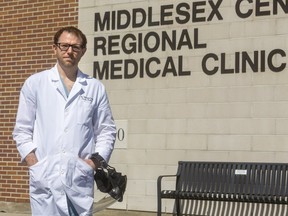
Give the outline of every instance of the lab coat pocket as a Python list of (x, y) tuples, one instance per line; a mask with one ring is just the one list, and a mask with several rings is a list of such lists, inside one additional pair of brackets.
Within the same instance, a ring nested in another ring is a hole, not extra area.
[(89, 196), (92, 197), (93, 197), (94, 177), (93, 179), (94, 172), (93, 168), (89, 165), (83, 160), (79, 158), (78, 160), (77, 158), (75, 165), (75, 169), (73, 170), (72, 183), (72, 189), (79, 192)]
[(37, 162), (37, 163), (30, 167), (29, 168), (30, 186), (30, 192), (33, 194), (48, 193), (49, 189), (49, 186), (47, 180), (47, 160), (46, 158), (42, 160)]
[(89, 124), (89, 123), (92, 119), (92, 108), (91, 101), (86, 99), (84, 99), (88, 97), (80, 96), (77, 112), (77, 123), (80, 124)]

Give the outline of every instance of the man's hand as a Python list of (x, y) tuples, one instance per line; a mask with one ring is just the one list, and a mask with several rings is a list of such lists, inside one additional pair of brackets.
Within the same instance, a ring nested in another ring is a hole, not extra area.
[(84, 159), (85, 162), (89, 165), (95, 170), (96, 170), (96, 167), (94, 163), (91, 159)]
[(35, 151), (34, 150), (28, 154), (25, 158), (26, 163), (28, 167), (30, 167), (37, 163), (38, 161), (38, 160), (35, 154)]

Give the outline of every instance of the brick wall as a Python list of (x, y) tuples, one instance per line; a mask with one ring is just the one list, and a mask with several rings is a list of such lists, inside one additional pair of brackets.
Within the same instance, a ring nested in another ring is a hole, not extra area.
[(0, 0), (0, 98), (0, 201), (11, 202), (29, 202), (28, 189), (28, 174), (26, 165), (20, 163), (20, 158), (11, 135), (14, 125), (18, 103), (18, 97), (21, 86), (26, 78), (32, 74), (51, 67), (55, 64), (55, 60), (52, 50), (52, 45), (54, 33), (62, 26), (70, 25), (77, 26), (78, 22), (78, 0), (20, 0), (9, 1), (5, 0)]

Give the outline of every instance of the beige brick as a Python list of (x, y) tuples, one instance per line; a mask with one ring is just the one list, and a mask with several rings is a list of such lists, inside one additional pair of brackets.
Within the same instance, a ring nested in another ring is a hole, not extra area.
[(280, 119), (277, 119), (276, 122), (276, 135), (286, 135), (288, 132), (287, 130), (288, 126), (288, 119), (284, 118)]
[(122, 104), (120, 105), (127, 104), (127, 105), (131, 104), (131, 101), (133, 101), (133, 104), (144, 104), (147, 102), (148, 98), (147, 92), (144, 88), (144, 90), (140, 89), (142, 90), (125, 90), (111, 91), (109, 95), (109, 100), (112, 101), (113, 101), (113, 105), (116, 104)]
[[(149, 181), (147, 181), (146, 184), (146, 195), (151, 196), (152, 196), (156, 197), (157, 195), (157, 182), (153, 180)], [(173, 187), (175, 185), (174, 183)]]
[(157, 118), (164, 119), (166, 116), (165, 112), (162, 111), (165, 110), (166, 106), (165, 104), (158, 104), (160, 105), (154, 104), (138, 104), (140, 105), (135, 104), (137, 105), (132, 105), (128, 106), (128, 118), (131, 119), (146, 119), (153, 118), (151, 119)]
[(235, 136), (231, 135), (211, 135), (209, 136), (208, 137), (208, 150), (211, 151), (228, 151), (250, 151), (251, 149), (252, 136), (239, 135)]
[(229, 153), (228, 161), (241, 162), (267, 162), (267, 163), (275, 161), (275, 154), (271, 152), (260, 152), (254, 153), (256, 152), (238, 151), (234, 151)]
[(254, 112), (254, 116), (260, 118), (266, 117), (275, 118), (287, 118), (288, 116), (288, 103), (284, 101), (280, 102), (268, 102), (254, 103), (253, 108)]
[(130, 181), (129, 182), (129, 187), (127, 187), (127, 193), (129, 193), (131, 195), (145, 196), (146, 192), (146, 181), (142, 180), (132, 180)]
[(288, 86), (286, 85), (279, 85), (274, 87), (275, 91), (275, 101), (287, 101), (288, 99), (288, 94), (285, 93), (288, 92)]
[(230, 121), (230, 129), (232, 134), (239, 134), (237, 135), (244, 134), (258, 134), (262, 135), (269, 134), (274, 134), (275, 132), (275, 127), (272, 126), (275, 125), (275, 121), (274, 119), (264, 118), (254, 119), (250, 119), (246, 118), (248, 119), (234, 119)]
[(229, 157), (228, 159), (230, 152), (228, 151), (219, 151), (195, 150), (186, 150), (186, 152), (185, 157), (181, 158), (179, 158), (179, 160), (186, 161), (229, 161)]
[(166, 143), (166, 135), (164, 134), (128, 134), (129, 138), (128, 142), (129, 144), (129, 149), (165, 149)]
[(179, 103), (184, 103), (187, 101), (186, 96), (187, 96), (186, 91), (186, 89), (182, 88), (180, 88), (176, 89), (172, 88), (170, 89), (148, 90), (147, 93), (147, 101), (149, 104), (160, 103), (170, 104)]
[(157, 201), (155, 197), (156, 196), (144, 196), (146, 197), (140, 196), (128, 196), (128, 203), (127, 207), (128, 209), (132, 209), (140, 211), (147, 211), (147, 207), (148, 205), (150, 210), (151, 208), (151, 211), (156, 211), (157, 208), (156, 203), (157, 205)]
[(185, 134), (180, 133), (178, 134), (172, 133), (167, 136), (167, 149), (172, 149), (178, 150), (176, 149), (181, 149), (186, 150), (184, 149), (197, 150), (207, 150), (207, 135), (203, 135)]
[(133, 150), (128, 150), (130, 151), (124, 150), (120, 151), (122, 150), (117, 151), (117, 154), (115, 151), (115, 156), (113, 153), (113, 161), (122, 164), (129, 164), (133, 162), (134, 163), (140, 165), (145, 164), (147, 159), (146, 160), (147, 155), (146, 151), (143, 149), (135, 149)]
[(288, 28), (286, 24), (288, 20), (288, 18), (286, 17), (282, 17), (276, 20), (276, 33), (278, 34), (282, 34), (286, 35), (288, 32)]
[(230, 132), (230, 124), (229, 120), (225, 119), (189, 119), (188, 121), (188, 125), (187, 129), (188, 133), (199, 134), (229, 134)]
[(287, 159), (288, 155), (286, 150), (285, 152), (275, 152), (274, 156), (275, 154), (275, 161), (279, 162), (280, 163), (287, 163)]
[(249, 118), (251, 115), (251, 104), (249, 103), (245, 103), (241, 102), (239, 103), (212, 103), (207, 105), (206, 112), (206, 117), (209, 118)]
[[(274, 19), (267, 20), (267, 19), (265, 20), (258, 20), (253, 22), (249, 22), (245, 23), (244, 32), (245, 30), (245, 36), (252, 37), (260, 37), (270, 35), (274, 35), (276, 31), (276, 20)], [(257, 31), (254, 30), (257, 29)]]
[(206, 109), (207, 104), (197, 103), (183, 103), (181, 104), (171, 104), (170, 106), (166, 108), (167, 110), (167, 118), (177, 119), (194, 118), (201, 118), (205, 117)]
[(253, 136), (252, 149), (253, 151), (260, 152), (287, 152), (288, 150), (288, 148), (287, 143), (288, 139), (287, 135), (274, 136), (272, 135), (267, 135), (265, 136)]

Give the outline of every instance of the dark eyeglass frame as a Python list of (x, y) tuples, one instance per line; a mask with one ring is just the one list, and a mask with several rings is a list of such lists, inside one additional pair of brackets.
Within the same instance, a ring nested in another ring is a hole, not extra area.
[(82, 49), (86, 47), (82, 47), (84, 46), (80, 44), (76, 44), (60, 43), (56, 43), (55, 45), (62, 51), (66, 51), (71, 47), (74, 52), (80, 52), (81, 50)]

